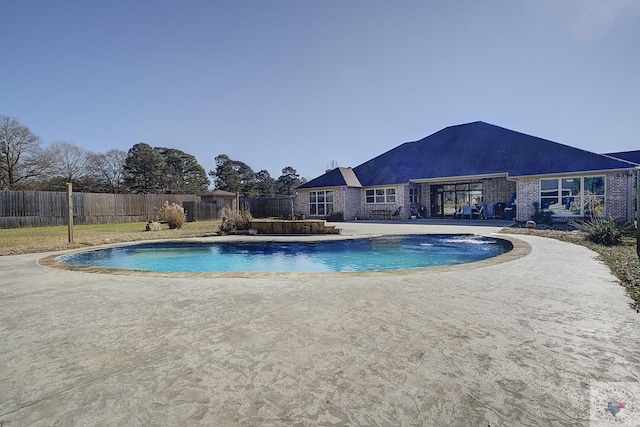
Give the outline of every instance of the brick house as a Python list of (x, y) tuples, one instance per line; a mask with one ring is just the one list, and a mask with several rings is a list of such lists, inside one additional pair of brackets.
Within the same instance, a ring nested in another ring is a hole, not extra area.
[(313, 218), (340, 212), (347, 219), (401, 219), (411, 217), (496, 217), (526, 221), (539, 209), (553, 214), (555, 218), (565, 220), (604, 215), (631, 221), (635, 211), (634, 193), (636, 168), (640, 162), (640, 151), (601, 155), (481, 122), (474, 122), (446, 128), (418, 141), (402, 144), (354, 168), (336, 168), (298, 187), (294, 210)]

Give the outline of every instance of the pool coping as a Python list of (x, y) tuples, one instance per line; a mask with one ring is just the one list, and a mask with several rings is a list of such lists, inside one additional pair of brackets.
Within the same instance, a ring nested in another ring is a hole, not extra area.
[[(532, 247), (527, 257), (493, 266), (423, 274), (304, 278), (171, 278), (83, 273), (39, 266), (36, 259), (70, 251), (65, 250), (0, 257), (0, 286), (3, 347), (0, 395), (0, 425), (39, 425), (58, 420), (90, 425), (105, 419), (117, 425), (334, 425), (338, 424), (399, 425), (587, 425), (597, 392), (622, 384), (640, 396), (639, 318), (623, 288), (595, 252), (583, 246), (530, 234), (516, 235)], [(345, 224), (346, 233), (374, 234), (421, 228), (401, 225)], [(497, 229), (429, 226), (430, 234), (478, 234), (504, 238)]]
[(349, 240), (378, 237), (389, 235), (385, 233), (377, 233), (366, 235), (315, 235), (311, 236), (291, 235), (219, 236), (173, 239), (162, 239), (117, 243), (72, 250), (47, 256), (36, 260), (39, 265), (46, 267), (78, 272), (117, 275), (175, 278), (284, 278), (339, 277), (370, 276), (375, 277), (438, 273), (472, 269), (492, 266), (516, 260), (528, 255), (531, 251), (531, 246), (526, 242), (511, 235), (492, 233), (409, 233), (413, 234), (426, 234), (481, 236), (507, 241), (512, 244), (512, 249), (500, 255), (479, 261), (448, 266), (390, 270), (347, 272), (201, 272), (196, 273), (186, 272), (157, 272), (142, 270), (81, 266), (71, 265), (58, 261), (59, 258), (73, 254), (95, 251), (113, 248), (157, 243), (186, 242), (200, 242), (204, 243), (215, 242), (223, 243), (228, 242), (311, 242), (341, 240)]

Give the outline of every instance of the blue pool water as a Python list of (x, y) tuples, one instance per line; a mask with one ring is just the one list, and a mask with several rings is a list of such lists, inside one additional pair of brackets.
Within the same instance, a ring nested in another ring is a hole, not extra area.
[(153, 243), (90, 251), (61, 257), (57, 260), (70, 265), (161, 272), (348, 272), (394, 270), (454, 265), (487, 259), (509, 251), (512, 247), (509, 242), (480, 236), (456, 235), (406, 235), (361, 239), (313, 242), (238, 242), (210, 243), (176, 242)]

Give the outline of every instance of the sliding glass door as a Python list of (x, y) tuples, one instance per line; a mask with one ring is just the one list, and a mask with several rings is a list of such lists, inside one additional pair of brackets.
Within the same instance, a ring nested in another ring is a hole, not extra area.
[(454, 216), (460, 206), (476, 206), (483, 203), (482, 183), (457, 183), (455, 184), (431, 185), (431, 216)]

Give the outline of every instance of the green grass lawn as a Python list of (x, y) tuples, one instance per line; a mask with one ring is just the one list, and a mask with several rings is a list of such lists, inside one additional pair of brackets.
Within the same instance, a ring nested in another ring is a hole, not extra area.
[(68, 243), (68, 226), (20, 228), (21, 229), (0, 229), (0, 255), (10, 255), (61, 250), (112, 243), (155, 239), (201, 237), (218, 231), (220, 221), (187, 222), (181, 229), (171, 230), (164, 224), (161, 230), (156, 232), (146, 232), (146, 222), (112, 224), (76, 225), (73, 230), (74, 243)]

